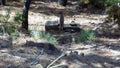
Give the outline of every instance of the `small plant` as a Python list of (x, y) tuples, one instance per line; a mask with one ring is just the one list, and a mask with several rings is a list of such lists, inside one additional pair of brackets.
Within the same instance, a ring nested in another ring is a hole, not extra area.
[(120, 0), (106, 0), (105, 3), (105, 7), (107, 8), (113, 5), (117, 5), (118, 2), (119, 4)]
[(10, 35), (12, 39), (15, 39), (19, 37), (20, 36), (19, 32), (13, 32), (15, 33), (11, 33), (11, 35)]
[(21, 13), (17, 11), (15, 14), (14, 19), (15, 22), (17, 23), (21, 23), (23, 19), (23, 17), (22, 13)]
[(97, 40), (96, 39), (96, 38), (95, 34), (92, 30), (89, 34), (88, 40), (93, 41)]
[(50, 43), (55, 45), (58, 44), (57, 39), (53, 37), (52, 36), (50, 33), (46, 33), (45, 31), (33, 30), (35, 31), (31, 31), (31, 36), (34, 37), (46, 40)]
[(17, 27), (16, 25), (12, 23), (7, 23), (9, 24), (3, 24), (4, 28), (5, 28), (5, 32), (9, 34), (14, 33), (16, 31)]
[(120, 26), (120, 5), (119, 4), (120, 0), (107, 0), (106, 3), (106, 11), (109, 16), (108, 17), (109, 20), (111, 20), (111, 18), (114, 22), (114, 23), (118, 24), (119, 28)]
[(91, 41), (95, 41), (95, 37), (96, 37), (94, 32), (91, 30), (84, 30), (79, 33), (79, 37), (77, 38), (77, 42), (84, 42), (88, 40)]
[(22, 18), (21, 14), (17, 13), (16, 12), (13, 22), (12, 20), (8, 20), (10, 19), (10, 15), (11, 11), (10, 8), (7, 8), (5, 14), (3, 15), (4, 14), (0, 14), (0, 21), (1, 25), (4, 29), (4, 32), (8, 34), (13, 38), (17, 38), (19, 34), (18, 30), (20, 23), (22, 19)]
[(3, 27), (4, 27), (6, 33), (10, 33), (15, 31), (14, 28), (15, 30), (14, 23), (13, 25), (10, 21), (9, 23), (10, 14), (11, 10), (10, 12), (10, 8), (7, 8), (5, 13), (7, 14), (2, 15), (4, 14), (0, 14), (0, 22), (1, 22)]

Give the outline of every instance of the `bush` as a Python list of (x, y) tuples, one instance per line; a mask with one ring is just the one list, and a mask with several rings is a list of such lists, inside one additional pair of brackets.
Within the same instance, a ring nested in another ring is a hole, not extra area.
[(11, 23), (7, 24), (5, 24), (3, 25), (5, 29), (5, 32), (9, 34), (14, 33), (15, 32), (17, 28), (15, 24)]
[(112, 19), (113, 17), (114, 22), (120, 26), (120, 6), (118, 4), (120, 1), (120, 0), (107, 0), (105, 4), (106, 6), (106, 11), (109, 16), (108, 19)]
[(53, 37), (50, 33), (46, 33), (45, 31), (33, 30), (35, 31), (31, 31), (31, 36), (34, 37), (46, 40), (47, 41), (50, 43), (55, 45), (59, 43), (58, 42), (57, 39)]
[(4, 28), (5, 32), (5, 33), (9, 34), (13, 39), (13, 37), (17, 37), (19, 34), (18, 30), (20, 25), (20, 23), (22, 20), (22, 15), (19, 13), (18, 12), (16, 13), (15, 14), (14, 20), (9, 20), (10, 18), (10, 12), (11, 14), (10, 8), (7, 8), (6, 13), (7, 14), (2, 15), (4, 14), (0, 14), (0, 22), (2, 27)]
[(88, 40), (91, 41), (95, 41), (96, 37), (94, 32), (91, 30), (84, 30), (79, 33), (79, 37), (77, 38), (77, 42), (84, 42)]
[(21, 13), (17, 11), (15, 14), (14, 19), (15, 22), (18, 23), (22, 23), (23, 19), (23, 17), (22, 13)]
[(105, 3), (106, 8), (107, 8), (113, 5), (117, 5), (118, 2), (120, 2), (120, 0), (106, 0)]

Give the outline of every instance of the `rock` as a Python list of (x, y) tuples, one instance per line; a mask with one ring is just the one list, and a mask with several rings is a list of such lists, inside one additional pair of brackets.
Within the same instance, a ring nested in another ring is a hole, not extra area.
[(65, 32), (71, 32), (69, 33), (80, 32), (81, 31), (80, 24), (75, 23), (73, 24), (66, 24), (63, 29), (64, 29)]
[(70, 54), (72, 56), (77, 56), (78, 54), (78, 52), (76, 51), (72, 52), (72, 50)]
[(1, 37), (0, 38), (2, 41), (0, 44), (0, 48), (6, 48), (12, 45), (12, 38), (8, 36), (5, 35)]
[(53, 31), (58, 31), (59, 30), (59, 26), (57, 21), (47, 21), (45, 25), (45, 30), (48, 31), (55, 30)]
[(0, 53), (8, 53), (12, 50), (7, 48), (6, 49), (2, 49), (1, 48)]

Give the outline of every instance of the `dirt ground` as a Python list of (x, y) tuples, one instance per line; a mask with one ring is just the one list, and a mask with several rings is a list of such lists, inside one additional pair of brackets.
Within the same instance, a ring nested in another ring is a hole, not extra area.
[[(59, 19), (58, 12), (60, 11), (64, 11), (65, 23), (66, 24), (75, 23), (79, 23), (81, 29), (90, 29), (95, 31), (96, 32), (97, 40), (94, 42), (86, 41), (88, 42), (83, 43), (79, 43), (77, 44), (73, 42), (70, 42), (66, 44), (63, 44), (53, 45), (45, 42), (47, 41), (36, 38), (32, 38), (28, 36), (25, 37), (25, 36), (19, 38), (15, 40), (11, 40), (8, 36), (6, 41), (6, 37), (2, 39), (0, 39), (0, 68), (36, 68), (34, 67), (38, 64), (41, 64), (45, 67), (62, 54), (66, 54), (64, 56), (57, 61), (56, 62), (54, 65), (60, 64), (64, 64), (63, 66), (57, 67), (55, 68), (120, 68), (120, 31), (115, 24), (110, 24), (113, 22), (108, 23), (104, 23), (104, 21), (107, 15), (106, 15), (102, 12), (105, 12), (100, 10), (96, 10), (89, 12), (85, 12), (80, 9), (76, 8), (79, 7), (75, 4), (76, 2), (72, 2), (71, 4), (73, 3), (73, 5), (67, 5), (66, 7), (61, 6), (57, 4), (55, 3), (57, 2), (51, 2), (51, 3), (40, 1), (34, 1), (36, 2), (32, 2), (30, 9), (29, 16), (29, 29), (32, 30), (45, 30), (45, 23), (48, 21), (58, 21)], [(14, 9), (13, 7), (12, 13), (14, 16), (14, 10), (17, 9), (21, 11), (22, 7), (22, 6), (16, 3), (13, 3)], [(15, 5), (17, 4), (18, 6), (16, 7)], [(3, 46), (4, 44), (8, 46)], [(66, 38), (65, 40), (62, 41), (66, 41)], [(3, 10), (0, 11), (3, 12)]]

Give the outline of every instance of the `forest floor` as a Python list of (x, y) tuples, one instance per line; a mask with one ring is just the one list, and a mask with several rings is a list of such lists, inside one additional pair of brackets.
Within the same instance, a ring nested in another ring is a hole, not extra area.
[[(107, 23), (104, 23), (104, 21), (107, 15), (104, 14), (104, 11), (95, 9), (93, 11), (91, 10), (86, 11), (86, 9), (84, 9), (85, 11), (78, 9), (76, 5), (75, 6), (73, 1), (73, 5), (68, 5), (65, 7), (58, 5), (55, 2), (51, 3), (43, 2), (39, 1), (31, 4), (31, 6), (29, 14), (29, 29), (32, 30), (45, 30), (45, 25), (47, 21), (58, 21), (59, 19), (59, 14), (58, 16), (59, 11), (64, 11), (65, 23), (65, 24), (76, 23), (80, 24), (80, 28), (83, 29), (90, 29), (95, 31), (96, 33), (96, 41), (92, 42), (88, 41), (83, 43), (77, 43), (77, 44), (73, 42), (72, 41), (66, 44), (62, 44), (54, 45), (48, 43), (44, 40), (38, 38), (34, 38), (27, 36), (22, 37), (18, 38), (15, 40), (7, 39), (7, 41), (2, 39), (0, 39), (0, 68), (35, 68), (35, 65), (40, 64), (41, 64), (46, 68), (47, 64), (48, 65), (58, 57), (62, 54), (66, 53), (65, 54), (65, 55), (57, 61), (56, 62), (54, 65), (61, 64), (65, 64), (62, 66), (56, 68), (120, 68), (120, 31), (117, 27), (116, 25), (111, 22)], [(14, 3), (13, 4), (15, 9), (21, 10), (22, 9), (21, 5)], [(66, 36), (70, 38), (66, 38), (62, 39), (62, 41), (66, 41), (67, 39), (71, 39), (72, 35), (68, 35)], [(7, 44), (7, 46), (2, 46), (3, 44)], [(9, 45), (12, 41), (13, 45)], [(12, 13), (14, 14), (14, 10), (11, 11), (13, 11)]]

